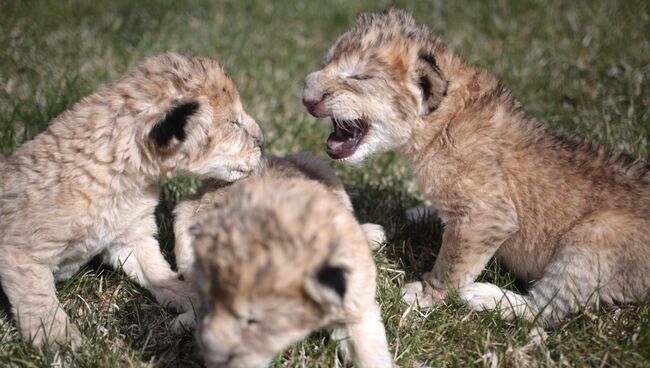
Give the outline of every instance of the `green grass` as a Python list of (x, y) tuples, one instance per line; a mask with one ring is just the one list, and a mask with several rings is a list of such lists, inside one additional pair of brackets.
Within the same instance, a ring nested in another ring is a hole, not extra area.
[[(278, 1), (167, 1), (161, 2), (120, 0), (112, 2), (32, 1), (2, 1), (0, 9), (0, 152), (8, 153), (44, 129), (48, 121), (101, 84), (119, 76), (146, 56), (169, 50), (213, 57), (225, 64), (239, 88), (245, 107), (264, 129), (270, 152), (280, 154), (308, 149), (324, 156), (324, 141), (330, 127), (307, 116), (299, 100), (303, 77), (318, 66), (327, 48), (339, 34), (348, 28), (359, 11), (380, 9), (392, 4), (383, 0), (308, 2)], [(419, 21), (427, 24), (462, 56), (498, 75), (531, 113), (559, 129), (576, 132), (647, 159), (650, 154), (650, 7), (647, 1), (497, 1), (484, 2), (466, 1), (394, 2), (414, 12)], [(439, 223), (407, 223), (402, 213), (421, 199), (411, 179), (408, 166), (394, 154), (384, 154), (355, 169), (336, 167), (349, 189), (361, 220), (380, 223), (388, 229), (389, 241), (375, 256), (379, 267), (379, 296), (393, 354), (399, 366), (648, 366), (650, 362), (650, 303), (582, 313), (550, 330), (546, 348), (525, 350), (530, 324), (502, 322), (494, 313), (472, 314), (453, 298), (449, 303), (429, 311), (406, 313), (400, 301), (399, 286), (431, 268), (441, 239)], [(152, 297), (121, 274), (94, 262), (57, 288), (62, 301), (87, 338), (80, 352), (39, 353), (21, 341), (9, 313), (6, 299), (0, 293), (0, 365), (29, 367), (57, 365), (86, 367), (141, 366), (202, 366), (202, 362), (191, 335), (172, 336), (164, 326), (173, 317), (153, 301)], [(336, 366), (336, 345), (323, 333), (319, 333), (289, 349), (274, 362), (274, 366)], [(164, 184), (163, 200), (159, 212), (161, 246), (169, 253), (171, 242), (169, 211), (178, 200), (192, 192), (194, 181), (176, 180)], [(504, 286), (514, 282), (494, 261), (482, 277)]]

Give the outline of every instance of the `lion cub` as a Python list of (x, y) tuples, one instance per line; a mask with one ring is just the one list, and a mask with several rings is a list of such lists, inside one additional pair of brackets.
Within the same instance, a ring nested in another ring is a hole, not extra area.
[(74, 349), (82, 342), (77, 328), (71, 323), (56, 296), (55, 282), (68, 278), (93, 257), (101, 254), (106, 263), (123, 269), (129, 276), (151, 292), (160, 303), (182, 310), (191, 310), (190, 290), (165, 261), (154, 236), (157, 230), (153, 210), (158, 201), (158, 178), (179, 174), (194, 175), (232, 181), (248, 175), (261, 161), (261, 133), (256, 123), (243, 109), (236, 89), (219, 64), (212, 60), (168, 53), (149, 58), (123, 77), (102, 87), (53, 120), (45, 131), (23, 145), (2, 163), (0, 176), (0, 279), (23, 337), (39, 346), (45, 343), (71, 344)]
[[(200, 213), (222, 203), (233, 189), (231, 184), (215, 180), (210, 180), (198, 192), (194, 198), (179, 203), (174, 210), (174, 221), (175, 243), (174, 251), (178, 273), (184, 277), (187, 282), (194, 283), (195, 254), (189, 229), (197, 220)], [(264, 155), (255, 173), (243, 180), (257, 180), (261, 178), (275, 178), (279, 179), (300, 178), (314, 181), (314, 185), (320, 185), (328, 189), (349, 212), (353, 212), (352, 204), (349, 197), (336, 173), (326, 162), (314, 155), (306, 152), (287, 155), (282, 158), (269, 155)], [(385, 241), (384, 229), (380, 225), (369, 223), (360, 225), (367, 238), (369, 246), (373, 249)], [(172, 326), (173, 329), (192, 328), (196, 322), (192, 310), (177, 317)]]
[[(405, 298), (410, 304), (417, 299), (422, 307), (444, 300), (449, 286), (460, 288), (460, 296), (474, 309), (499, 307), (505, 317), (520, 316), (531, 319), (537, 316), (548, 322), (559, 320), (583, 306), (594, 306), (599, 303), (632, 302), (647, 295), (650, 289), (650, 172), (648, 164), (574, 136), (567, 136), (552, 131), (527, 114), (504, 86), (486, 72), (469, 65), (453, 53), (425, 26), (416, 24), (410, 14), (398, 9), (360, 15), (353, 27), (339, 38), (328, 52), (323, 68), (307, 76), (303, 93), (304, 104), (315, 117), (331, 117), (335, 131), (327, 139), (327, 152), (333, 158), (355, 164), (378, 152), (392, 150), (399, 152), (410, 161), (420, 188), (436, 206), (445, 225), (442, 247), (432, 271), (423, 281), (406, 285)], [(526, 297), (493, 285), (474, 282), (494, 254), (520, 279), (535, 281)]]
[[(208, 365), (223, 367), (264, 367), (280, 351), (319, 328), (334, 327), (333, 337), (343, 342), (359, 367), (393, 367), (378, 306), (375, 300), (376, 270), (364, 231), (340, 196), (319, 181), (295, 175), (279, 178), (273, 175), (263, 176), (234, 184), (223, 199), (199, 215), (198, 225), (191, 230), (196, 237), (193, 244), (196, 252), (195, 278), (200, 298), (198, 340)], [(276, 166), (276, 170), (286, 170)]]
[[(195, 255), (192, 243), (192, 237), (188, 230), (195, 223), (200, 212), (209, 209), (222, 202), (228, 194), (232, 187), (229, 183), (216, 180), (210, 180), (204, 185), (193, 198), (179, 203), (174, 210), (175, 255), (178, 273), (188, 280), (192, 279)], [(352, 203), (343, 185), (333, 169), (328, 166), (326, 162), (314, 155), (306, 152), (287, 155), (282, 158), (269, 155), (264, 155), (255, 173), (243, 180), (254, 180), (260, 177), (289, 178), (301, 178), (313, 180), (329, 189), (349, 211), (353, 212)], [(385, 241), (384, 229), (380, 225), (369, 223), (361, 225), (368, 239), (369, 245), (372, 249)]]

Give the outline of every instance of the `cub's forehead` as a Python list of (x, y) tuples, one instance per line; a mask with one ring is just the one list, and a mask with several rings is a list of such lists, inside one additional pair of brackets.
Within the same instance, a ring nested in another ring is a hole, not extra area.
[(197, 89), (207, 93), (214, 93), (225, 94), (229, 96), (234, 100), (239, 99), (239, 95), (232, 80), (224, 68), (215, 60), (207, 58), (171, 53), (165, 53), (150, 57), (137, 66), (133, 73), (137, 76), (142, 76), (146, 80), (154, 82), (159, 82), (165, 80), (173, 83), (177, 88), (186, 89)]
[[(223, 294), (213, 295), (212, 305), (216, 310), (227, 311), (237, 317), (252, 316), (264, 317), (268, 327), (268, 323), (282, 323), (287, 321), (285, 320), (281, 321), (276, 318), (282, 315), (287, 315), (291, 316), (290, 320), (297, 321), (303, 321), (315, 313), (305, 313), (307, 308), (314, 308), (313, 302), (305, 293), (301, 287), (283, 288), (254, 285), (245, 290), (241, 289), (237, 290), (232, 294)], [(300, 314), (303, 318), (295, 318)]]
[(385, 11), (372, 13), (363, 13), (358, 16), (353, 26), (336, 41), (327, 54), (325, 60), (325, 64), (336, 61), (342, 58), (359, 57), (370, 52), (399, 43), (410, 42), (416, 39), (419, 30), (412, 16), (408, 13), (404, 11), (395, 9), (390, 9)]
[[(215, 284), (220, 293), (231, 295), (247, 295), (254, 290), (254, 295), (293, 292), (298, 293), (307, 276), (327, 261), (329, 256), (338, 249), (342, 242), (337, 230), (330, 227), (320, 226), (315, 229), (310, 229), (308, 224), (303, 224), (293, 220), (296, 224), (295, 228), (291, 228), (282, 223), (272, 221), (272, 217), (268, 216), (270, 220), (267, 224), (256, 221), (251, 222), (248, 226), (235, 225), (235, 228), (227, 226), (214, 237), (197, 239), (196, 245), (202, 270), (210, 277), (205, 278)], [(305, 229), (302, 233), (298, 235), (298, 228)], [(235, 219), (236, 224), (246, 221)]]
[(283, 260), (268, 258), (264, 259), (258, 258), (248, 263), (236, 262), (237, 266), (226, 266), (222, 261), (212, 263), (204, 279), (210, 286), (215, 301), (236, 306), (237, 304), (262, 299), (280, 300), (284, 298), (302, 298), (304, 283), (313, 266), (305, 266), (310, 260), (306, 258), (288, 256)]
[[(328, 189), (309, 180), (300, 178), (284, 178), (262, 177), (255, 180), (238, 182), (232, 186), (222, 206), (202, 212), (197, 220), (198, 224), (196, 231), (197, 253), (206, 255), (205, 261), (215, 262), (223, 267), (232, 267), (234, 273), (243, 264), (248, 271), (257, 268), (270, 271), (286, 268), (288, 264), (299, 264), (303, 267), (309, 267), (330, 254), (331, 249), (338, 247), (344, 235), (341, 222), (353, 221), (347, 210)], [(343, 221), (333, 221), (341, 217)]]

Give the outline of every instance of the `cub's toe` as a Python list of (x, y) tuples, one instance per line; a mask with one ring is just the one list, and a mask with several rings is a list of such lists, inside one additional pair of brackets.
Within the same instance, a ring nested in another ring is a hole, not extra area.
[(31, 339), (33, 345), (38, 348), (42, 348), (47, 345), (51, 349), (56, 351), (63, 347), (68, 347), (73, 351), (78, 351), (82, 345), (83, 337), (75, 324), (62, 322), (56, 320), (51, 323), (48, 333), (44, 334), (42, 327), (31, 334), (32, 338)]
[(475, 311), (490, 310), (496, 308), (498, 301), (505, 295), (502, 289), (495, 285), (486, 283), (471, 283), (458, 290), (459, 298), (471, 309)]
[(185, 332), (194, 330), (197, 323), (195, 314), (193, 311), (189, 311), (180, 314), (176, 317), (172, 321), (169, 328), (172, 332), (176, 334), (180, 334)]
[(410, 306), (418, 306), (422, 308), (429, 308), (433, 306), (433, 301), (431, 293), (427, 293), (427, 288), (423, 287), (423, 283), (419, 281), (415, 281), (407, 284), (402, 288), (403, 296), (403, 301)]

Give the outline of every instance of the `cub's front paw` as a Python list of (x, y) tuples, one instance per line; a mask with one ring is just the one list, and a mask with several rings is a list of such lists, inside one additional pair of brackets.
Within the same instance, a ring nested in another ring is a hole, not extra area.
[(503, 289), (493, 284), (475, 282), (477, 283), (471, 283), (459, 289), (458, 293), (461, 300), (465, 302), (470, 309), (474, 311), (492, 310), (499, 309), (502, 318), (506, 320), (512, 320), (517, 317), (522, 317), (532, 319), (535, 314), (533, 310), (528, 304), (526, 297), (511, 291)]
[(402, 289), (403, 295), (403, 301), (410, 306), (418, 306), (424, 308), (429, 308), (433, 306), (433, 301), (431, 295), (425, 295), (425, 289), (421, 281), (417, 281), (406, 284)]
[(375, 250), (382, 244), (386, 242), (386, 237), (384, 228), (381, 225), (372, 223), (366, 223), (361, 225), (363, 231), (371, 249), (371, 250)]
[(188, 311), (178, 315), (171, 323), (169, 328), (172, 332), (176, 334), (180, 334), (185, 332), (194, 330), (197, 324), (196, 317), (194, 311)]
[(446, 291), (441, 291), (434, 289), (426, 282), (417, 281), (406, 284), (402, 289), (403, 295), (403, 301), (410, 306), (417, 306), (421, 308), (430, 308), (443, 302), (446, 296)]
[(29, 335), (33, 345), (38, 348), (42, 348), (47, 345), (53, 350), (57, 350), (61, 347), (70, 347), (71, 350), (78, 351), (83, 341), (83, 337), (77, 327), (72, 323), (65, 320), (52, 320), (47, 325), (43, 324), (34, 331), (30, 331)]
[(350, 337), (350, 333), (347, 328), (343, 327), (337, 327), (332, 330), (331, 338), (339, 343), (339, 353), (341, 357), (345, 363), (352, 363), (352, 352), (351, 347), (349, 341)]
[(165, 307), (181, 313), (189, 312), (193, 312), (195, 304), (197, 306), (198, 296), (190, 288), (189, 283), (178, 281), (177, 285), (174, 287), (159, 288), (151, 290), (159, 303)]

